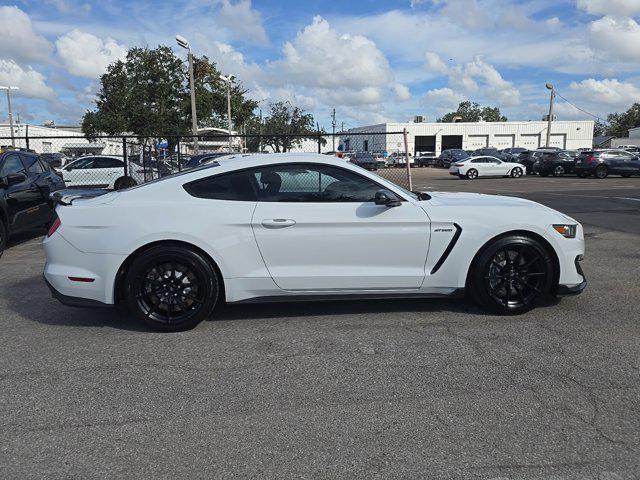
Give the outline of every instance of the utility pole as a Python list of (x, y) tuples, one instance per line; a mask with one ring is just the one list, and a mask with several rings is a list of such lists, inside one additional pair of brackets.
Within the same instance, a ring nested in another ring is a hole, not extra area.
[(188, 50), (189, 79), (190, 85), (191, 108), (192, 118), (192, 125), (193, 145), (194, 153), (197, 154), (199, 150), (198, 139), (197, 112), (196, 114), (196, 99), (195, 94), (193, 56), (190, 44), (184, 37), (177, 35), (176, 40), (179, 46)]
[(555, 95), (555, 90), (553, 84), (547, 83), (545, 87), (551, 91), (550, 96), (550, 101), (548, 119), (548, 123), (546, 137), (546, 147), (549, 148), (550, 146), (551, 134), (551, 130), (553, 115), (554, 101)]
[(233, 79), (232, 74), (227, 77), (221, 75), (220, 78), (227, 83), (227, 103), (228, 125), (228, 135), (229, 141), (228, 146), (230, 154), (232, 151), (232, 137), (231, 139), (232, 131), (231, 108), (231, 97), (230, 93), (231, 83)]
[(13, 118), (12, 112), (11, 99), (11, 90), (18, 90), (18, 87), (8, 86), (0, 86), (0, 90), (6, 90), (8, 109), (8, 115), (10, 127), (10, 131), (12, 147), (15, 147), (15, 138)]
[(263, 121), (263, 117), (262, 110), (260, 107), (259, 113), (260, 117), (259, 134), (259, 153), (262, 153), (263, 150), (262, 145), (262, 139)]
[(332, 113), (332, 133), (333, 131), (332, 140), (332, 149), (335, 154), (335, 140), (336, 120), (336, 112), (335, 108), (333, 108)]

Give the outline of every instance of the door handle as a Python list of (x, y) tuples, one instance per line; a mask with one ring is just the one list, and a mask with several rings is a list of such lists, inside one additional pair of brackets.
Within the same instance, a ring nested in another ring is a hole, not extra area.
[(270, 219), (264, 220), (262, 222), (263, 227), (270, 229), (277, 229), (290, 227), (296, 224), (295, 220), (289, 219)]

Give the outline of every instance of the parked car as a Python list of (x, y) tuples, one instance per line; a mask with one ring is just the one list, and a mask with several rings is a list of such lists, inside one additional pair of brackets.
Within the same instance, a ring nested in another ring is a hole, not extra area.
[(483, 176), (503, 177), (508, 176), (516, 178), (520, 177), (526, 174), (525, 170), (521, 164), (513, 162), (504, 162), (496, 157), (488, 156), (473, 156), (454, 163), (449, 169), (449, 173), (460, 178), (473, 179)]
[(118, 190), (140, 184), (160, 176), (157, 169), (149, 166), (144, 167), (130, 160), (125, 176), (124, 161), (122, 157), (99, 155), (94, 155), (79, 158), (60, 169), (67, 187), (101, 188)]
[(545, 151), (538, 159), (534, 167), (537, 173), (542, 176), (550, 176), (548, 175), (559, 176), (569, 173), (574, 173), (576, 159), (569, 153), (562, 151), (553, 152)]
[(435, 166), (442, 168), (450, 168), (451, 164), (462, 160), (470, 156), (465, 150), (459, 149), (448, 149), (443, 151), (437, 160)]
[(378, 163), (371, 153), (367, 152), (358, 152), (353, 156), (351, 157), (350, 162), (368, 170), (374, 171), (378, 169)]
[(40, 158), (48, 163), (51, 168), (58, 170), (62, 167), (63, 161), (63, 155), (60, 153), (44, 153), (40, 155)]
[(521, 164), (525, 169), (527, 174), (529, 175), (534, 173), (534, 169), (533, 167), (535, 163), (539, 158), (542, 155), (543, 151), (537, 150), (535, 151), (528, 150), (521, 152), (516, 161), (516, 162)]
[(632, 145), (624, 145), (617, 148), (636, 154), (640, 154), (640, 146)]
[(424, 152), (415, 157), (414, 166), (419, 167), (434, 167), (436, 163), (437, 159), (435, 152)]
[(495, 148), (491, 147), (485, 147), (487, 148), (482, 148), (474, 150), (472, 156), (489, 156), (493, 157), (500, 158), (501, 155), (499, 150)]
[(525, 152), (527, 149), (520, 147), (511, 147), (503, 149), (500, 153), (500, 158), (504, 161), (513, 162), (517, 161), (518, 156), (523, 152)]
[(223, 152), (217, 152), (215, 153), (207, 153), (203, 154), (191, 155), (188, 161), (183, 164), (184, 169), (188, 169), (197, 167), (204, 163), (208, 160), (217, 158), (222, 156), (231, 155), (227, 152), (221, 153)]
[[(387, 162), (388, 166), (393, 167), (399, 168), (406, 167), (406, 157), (404, 152), (394, 152), (387, 158)], [(409, 153), (409, 163), (412, 167), (415, 161), (415, 160), (411, 153)]]
[(36, 154), (23, 151), (7, 151), (0, 154), (0, 256), (3, 253), (8, 237), (18, 232), (48, 225), (53, 220), (54, 212), (49, 197), (50, 193), (66, 188), (63, 179), (50, 167), (48, 163), (40, 159)]
[(378, 168), (385, 168), (389, 165), (387, 165), (387, 161), (383, 153), (373, 153), (372, 155), (373, 157), (376, 161), (378, 165)]
[[(333, 157), (295, 154), (244, 155), (242, 159), (222, 158), (216, 164), (175, 175), (136, 188), (84, 200), (81, 195), (57, 197), (57, 219), (43, 242), (46, 258), (44, 277), (53, 295), (63, 303), (78, 306), (126, 305), (133, 316), (155, 329), (172, 332), (192, 328), (213, 313), (216, 304), (281, 299), (342, 299), (367, 293), (372, 297), (461, 295), (465, 292), (487, 311), (516, 315), (548, 302), (551, 297), (581, 293), (587, 284), (578, 262), (584, 255), (584, 231), (578, 222), (541, 204), (519, 198), (463, 193), (412, 194), (384, 178)], [(389, 248), (400, 240), (402, 248)]]
[(575, 170), (578, 176), (582, 178), (593, 175), (597, 178), (603, 179), (612, 174), (620, 175), (626, 178), (635, 175), (640, 175), (640, 157), (624, 150), (616, 149), (602, 149), (598, 150), (584, 151), (576, 159)]

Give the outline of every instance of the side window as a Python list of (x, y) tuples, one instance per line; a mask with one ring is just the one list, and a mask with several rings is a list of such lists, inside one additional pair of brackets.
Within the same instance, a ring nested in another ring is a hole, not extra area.
[(252, 170), (252, 176), (257, 184), (259, 201), (272, 202), (355, 202), (359, 203), (373, 201), (375, 193), (382, 188), (374, 182), (353, 172), (336, 167), (325, 165), (289, 164), (285, 165), (278, 165)]
[(185, 190), (191, 195), (198, 198), (222, 200), (241, 201), (256, 201), (255, 189), (251, 183), (251, 178), (249, 174), (245, 172), (236, 172), (234, 173), (224, 174), (208, 177), (191, 182), (184, 185)]
[(119, 160), (107, 157), (95, 157), (92, 167), (93, 169), (102, 168), (115, 168), (124, 167), (124, 162)]
[(38, 175), (44, 172), (43, 168), (39, 161), (37, 156), (33, 155), (21, 155), (22, 160), (24, 164), (26, 170), (30, 173), (34, 175)]
[(0, 172), (0, 177), (5, 177), (10, 174), (21, 173), (26, 174), (25, 168), (17, 154), (12, 154), (7, 156)]
[(40, 165), (44, 172), (49, 172), (51, 171), (51, 167), (50, 166), (44, 159), (40, 158), (39, 159)]
[(70, 164), (65, 168), (66, 170), (77, 169), (91, 169), (94, 161), (94, 157), (88, 157), (80, 160), (78, 160)]

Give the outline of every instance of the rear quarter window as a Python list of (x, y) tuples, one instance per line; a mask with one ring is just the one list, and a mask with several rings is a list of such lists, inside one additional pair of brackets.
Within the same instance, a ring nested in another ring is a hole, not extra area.
[(204, 178), (185, 184), (184, 189), (192, 196), (198, 198), (217, 200), (238, 201), (256, 201), (256, 194), (249, 175), (245, 172), (237, 172), (235, 173), (223, 174)]

